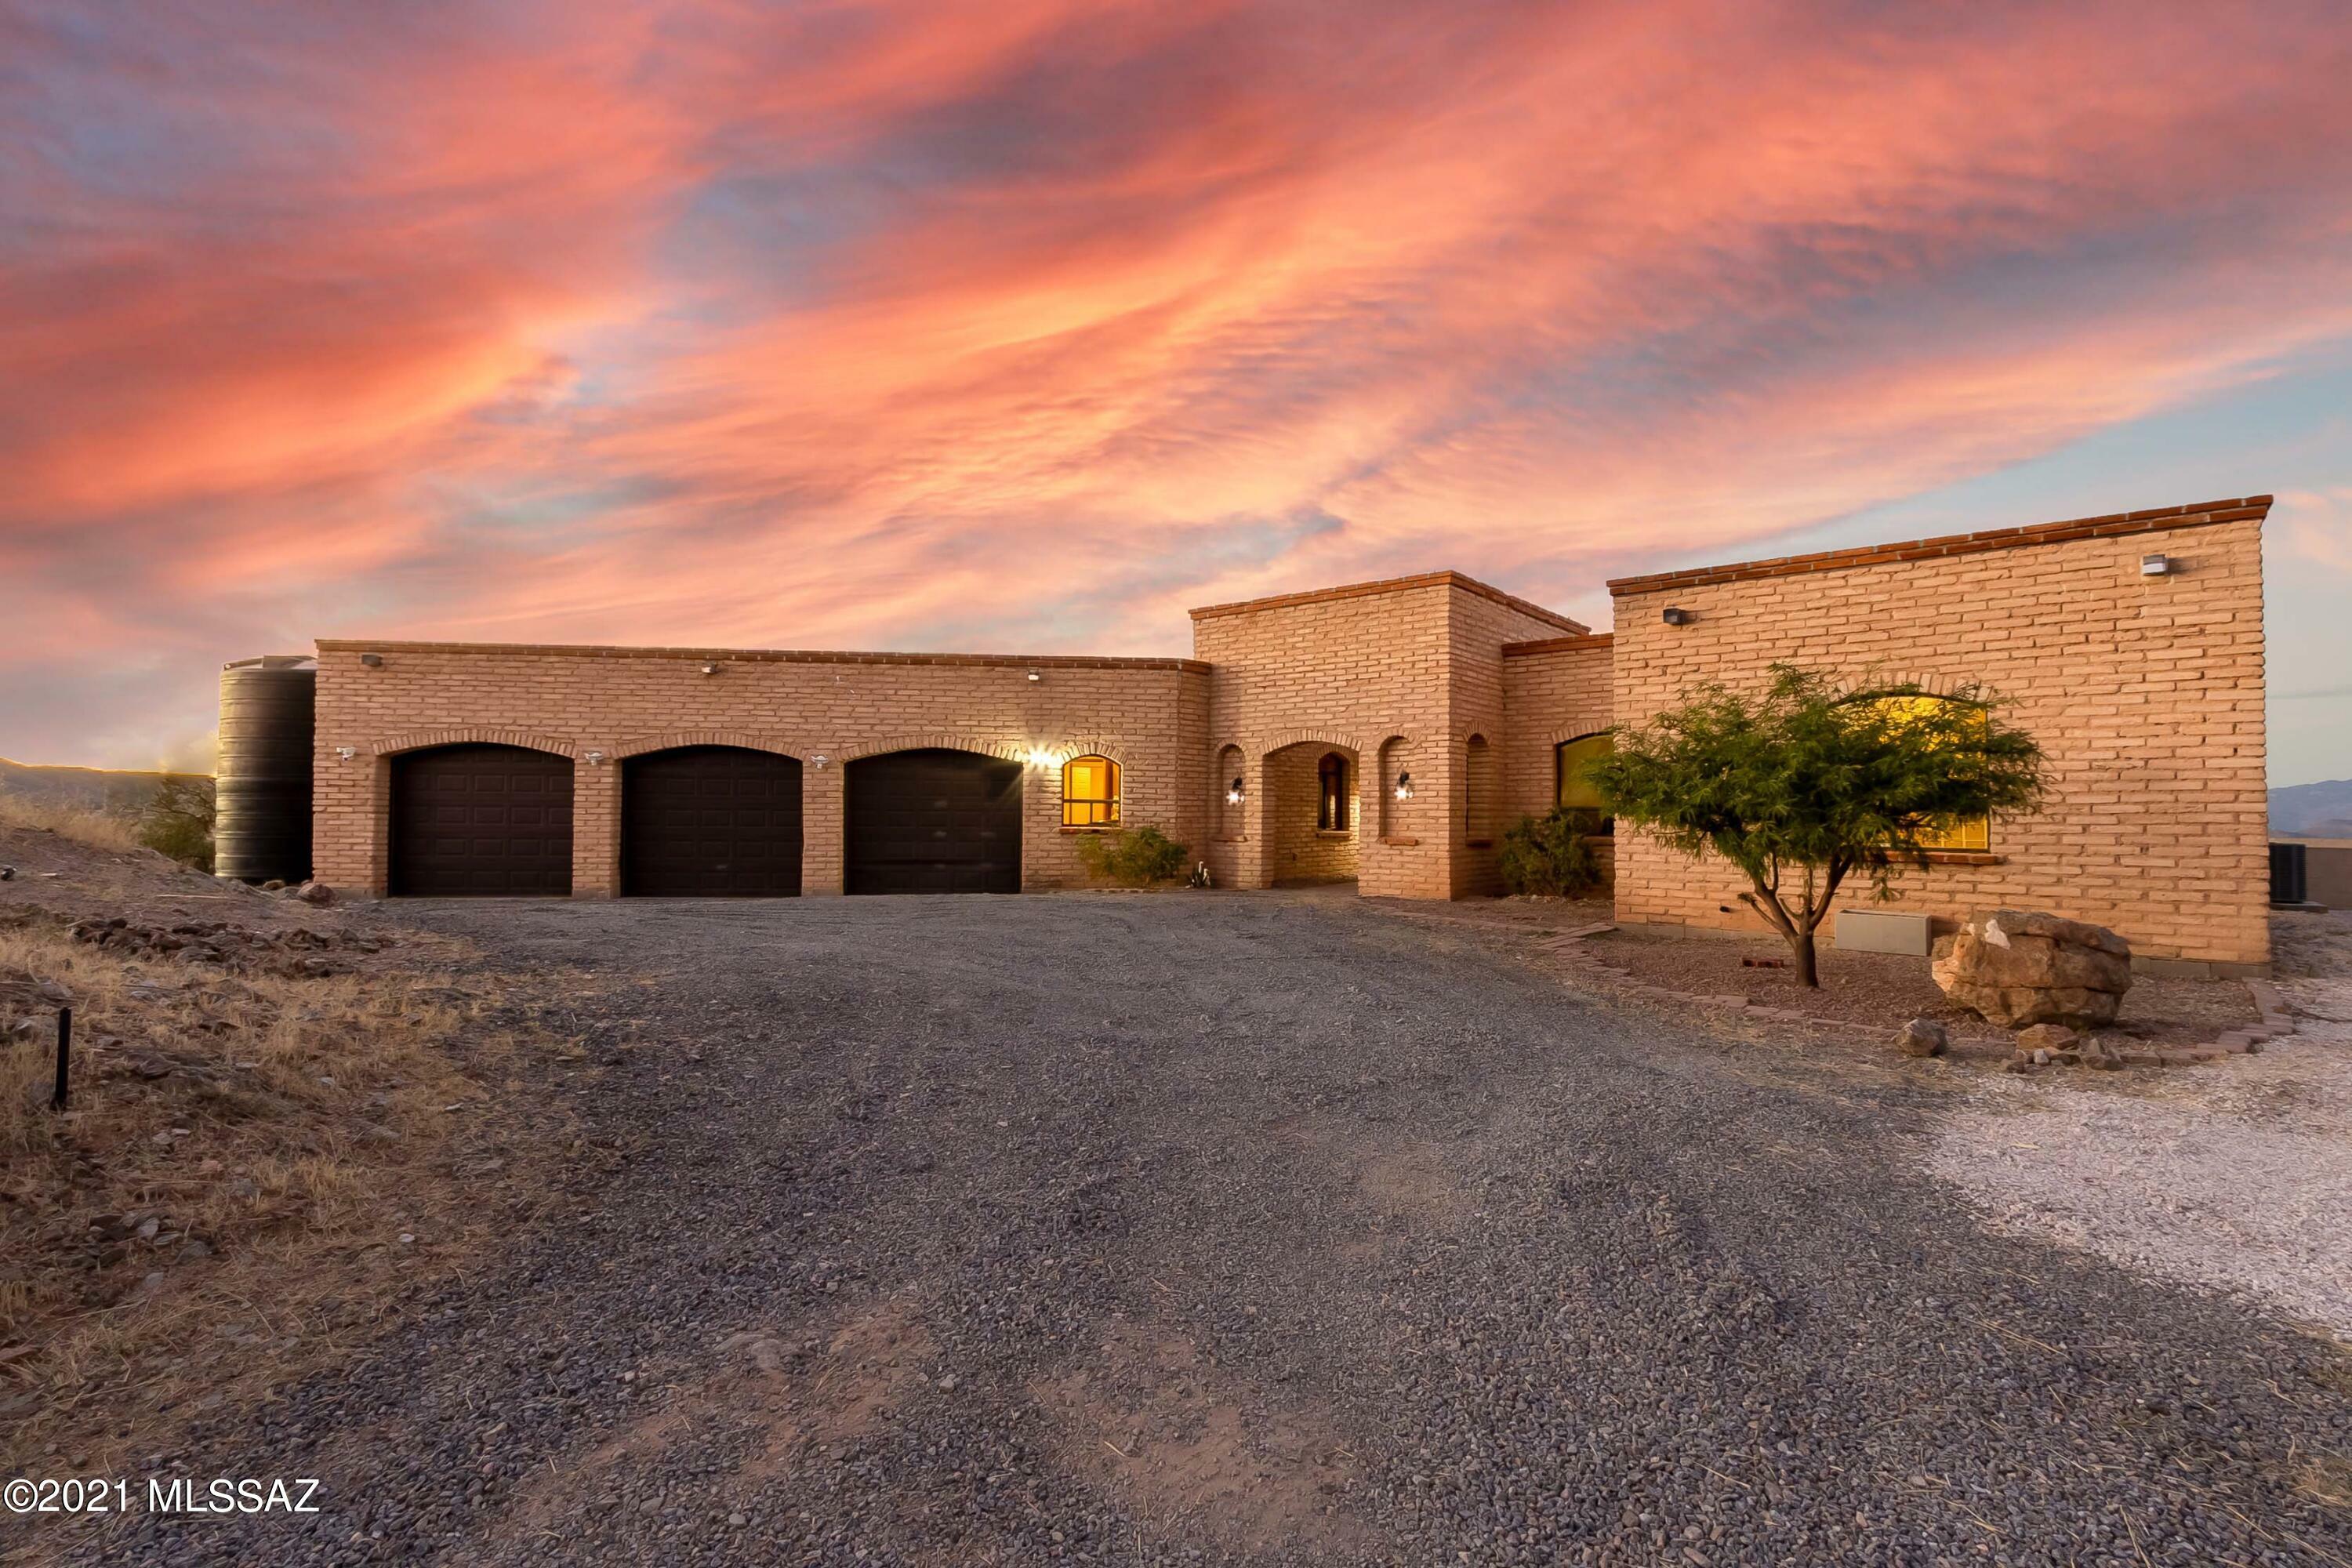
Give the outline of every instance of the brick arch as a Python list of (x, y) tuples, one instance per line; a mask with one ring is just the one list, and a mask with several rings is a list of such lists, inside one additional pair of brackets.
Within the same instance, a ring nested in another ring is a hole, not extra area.
[(1076, 758), (1093, 755), (1102, 756), (1118, 764), (1123, 773), (1129, 766), (1126, 748), (1118, 742), (1104, 737), (1084, 737), (1043, 749), (1053, 754), (1056, 768)]
[(835, 762), (842, 764), (877, 755), (903, 751), (940, 748), (968, 752), (1025, 763), (1029, 748), (1025, 744), (1000, 740), (986, 740), (961, 734), (927, 733), (894, 736), (875, 741), (844, 745), (832, 753)]
[(711, 730), (696, 730), (666, 732), (623, 741), (605, 750), (608, 760), (616, 762), (655, 752), (691, 746), (726, 746), (772, 753), (803, 761), (810, 751), (800, 741), (748, 731)]
[(1360, 758), (1364, 748), (1356, 738), (1333, 731), (1317, 729), (1278, 733), (1271, 737), (1263, 737), (1256, 742), (1255, 754), (1261, 759), (1294, 745), (1314, 743), (1338, 747), (1351, 752)]
[(1585, 721), (1556, 727), (1547, 734), (1544, 744), (1554, 748), (1567, 742), (1599, 734), (1613, 732), (1618, 727), (1612, 723)]
[(518, 730), (487, 727), (457, 727), (404, 732), (371, 742), (371, 752), (379, 757), (452, 744), (480, 743), (501, 744), (558, 754), (578, 762), (581, 748), (569, 742)]

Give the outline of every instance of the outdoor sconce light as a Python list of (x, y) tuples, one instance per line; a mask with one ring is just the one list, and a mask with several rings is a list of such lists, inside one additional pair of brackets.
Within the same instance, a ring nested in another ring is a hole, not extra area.
[(830, 759), (824, 753), (813, 754), (809, 760), (813, 766), (821, 770), (828, 765)]
[(1676, 626), (1687, 626), (1694, 618), (1691, 612), (1682, 608), (1670, 606), (1664, 609), (1662, 618), (1664, 624)]
[(592, 765), (600, 765), (604, 763), (606, 753), (600, 750), (591, 749), (584, 753), (585, 760)]
[(347, 745), (336, 747), (337, 755), (342, 760), (349, 761), (354, 758), (356, 754), (356, 748)]
[(363, 667), (373, 668), (383, 667), (384, 662), (382, 655), (367, 651), (360, 656), (360, 661)]
[(2161, 576), (2173, 574), (2176, 570), (2176, 564), (2169, 556), (2162, 553), (2152, 553), (2142, 556), (2140, 563), (2140, 572), (2143, 576)]
[(1400, 801), (1408, 801), (1413, 798), (1413, 788), (1410, 771), (1399, 774), (1394, 792), (1395, 798)]
[(1029, 766), (1041, 769), (1050, 766), (1055, 760), (1052, 752), (1040, 749), (1032, 749), (1026, 752), (1025, 759)]
[(1242, 777), (1237, 775), (1232, 780), (1225, 795), (1226, 802), (1230, 805), (1240, 805), (1244, 798), (1244, 782)]
[(1027, 680), (1034, 683), (1042, 681), (1042, 673), (1034, 668), (1026, 672)]
[(720, 665), (715, 662), (704, 663), (700, 668), (700, 673), (707, 677), (716, 676), (720, 673), (721, 668)]

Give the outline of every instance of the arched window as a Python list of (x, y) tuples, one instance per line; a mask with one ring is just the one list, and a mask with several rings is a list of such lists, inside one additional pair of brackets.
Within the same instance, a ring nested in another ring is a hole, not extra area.
[(1465, 746), (1465, 837), (1474, 846), (1490, 843), (1496, 838), (1496, 784), (1494, 750), (1482, 734), (1473, 734)]
[[(1898, 724), (1922, 721), (1938, 723), (1939, 729), (1956, 719), (1965, 725), (1971, 721), (1979, 728), (1989, 723), (1989, 712), (1982, 705), (1925, 694), (1915, 694), (1873, 699), (1874, 710)], [(1942, 822), (1921, 833), (1917, 841), (1924, 849), (1948, 851), (1989, 852), (1990, 819), (1989, 815)]]
[(1118, 763), (1097, 754), (1071, 759), (1064, 766), (1062, 775), (1064, 826), (1083, 826), (1117, 824), (1119, 819), (1120, 769)]
[(1351, 795), (1349, 759), (1337, 752), (1325, 753), (1318, 763), (1318, 802), (1317, 825), (1318, 831), (1348, 831), (1351, 826)]
[(1590, 763), (1613, 753), (1613, 738), (1609, 732), (1599, 732), (1559, 742), (1556, 749), (1556, 805), (1574, 811), (1591, 812), (1598, 825), (1585, 828), (1585, 832), (1603, 836), (1613, 835), (1613, 821), (1599, 794), (1584, 773)]

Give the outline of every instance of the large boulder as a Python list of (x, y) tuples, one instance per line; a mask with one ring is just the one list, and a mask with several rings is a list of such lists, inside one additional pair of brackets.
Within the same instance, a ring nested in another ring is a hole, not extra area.
[(1940, 943), (1930, 971), (1948, 998), (1999, 1026), (2014, 1028), (2056, 1023), (2079, 1029), (2112, 1023), (2132, 982), (2129, 943), (2105, 928), (2040, 912), (2002, 910), (1971, 916), (1948, 947)]

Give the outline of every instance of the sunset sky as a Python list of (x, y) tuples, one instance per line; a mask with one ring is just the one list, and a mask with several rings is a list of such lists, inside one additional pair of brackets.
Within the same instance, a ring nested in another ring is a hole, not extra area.
[(2345, 5), (1433, 4), (885, 0), (881, 3), (0, 4), (0, 755), (134, 766), (191, 755), (208, 734), (218, 664), (332, 636), (1009, 651), (1189, 652), (1188, 605), (1449, 565), (1601, 625), (1612, 574), (2267, 491), (2273, 784), (2352, 775), (2352, 10)]

